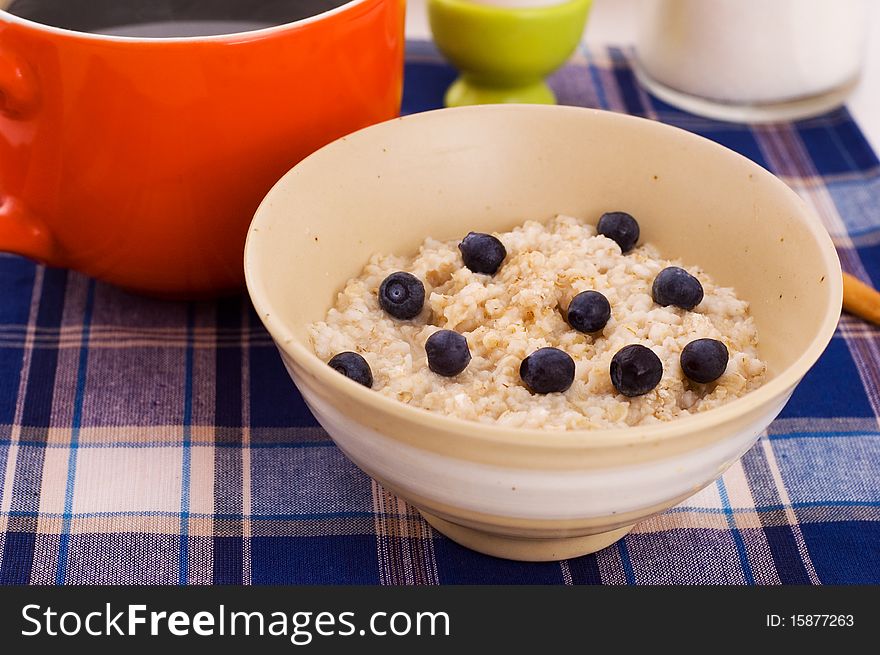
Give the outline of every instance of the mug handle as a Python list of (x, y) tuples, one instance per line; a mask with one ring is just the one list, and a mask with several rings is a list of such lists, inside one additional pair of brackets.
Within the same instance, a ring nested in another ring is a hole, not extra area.
[[(44, 222), (27, 209), (18, 199), (10, 196), (0, 196), (0, 251), (12, 252), (44, 262), (50, 260), (54, 253), (53, 242)], [(5, 48), (0, 47), (0, 115), (11, 120), (26, 120), (37, 110), (39, 103), (39, 91), (35, 75), (30, 67)]]
[(30, 211), (18, 200), (10, 196), (0, 197), (0, 252), (12, 252), (43, 263), (48, 263), (56, 259), (55, 244), (46, 226), (45, 222)]
[(0, 111), (6, 118), (21, 120), (29, 117), (37, 109), (39, 102), (39, 90), (34, 72), (25, 62), (5, 48), (0, 45)]

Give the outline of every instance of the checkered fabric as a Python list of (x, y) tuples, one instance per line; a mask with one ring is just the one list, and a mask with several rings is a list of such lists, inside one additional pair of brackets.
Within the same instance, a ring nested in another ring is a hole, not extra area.
[[(828, 349), (765, 436), (721, 480), (669, 512), (641, 524), (622, 541), (596, 554), (557, 563), (516, 563), (479, 555), (432, 531), (410, 507), (382, 489), (346, 459), (313, 419), (288, 377), (269, 338), (243, 296), (214, 302), (177, 304), (136, 297), (68, 271), (42, 268), (15, 256), (2, 255), (0, 269), (0, 584), (242, 584), (293, 583), (410, 584), (466, 583), (619, 584), (669, 583), (768, 584), (880, 583), (880, 331), (846, 316)], [(562, 103), (628, 112), (692, 130), (738, 151), (776, 173), (815, 207), (834, 239), (846, 270), (880, 285), (880, 164), (845, 109), (806, 121), (758, 127), (712, 121), (683, 113), (649, 96), (635, 81), (626, 50), (583, 50), (552, 81)], [(422, 45), (409, 52), (404, 107), (406, 113), (436, 108), (455, 73)]]

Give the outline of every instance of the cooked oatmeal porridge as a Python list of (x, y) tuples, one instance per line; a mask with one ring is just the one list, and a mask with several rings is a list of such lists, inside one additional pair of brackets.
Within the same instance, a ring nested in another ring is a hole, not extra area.
[[(739, 299), (731, 288), (716, 286), (700, 268), (664, 259), (649, 243), (633, 247), (639, 230), (630, 242), (576, 218), (561, 215), (546, 223), (530, 221), (508, 232), (448, 241), (427, 238), (415, 257), (375, 254), (358, 277), (349, 281), (324, 319), (309, 326), (316, 355), (377, 392), (409, 404), (464, 419), (530, 428), (590, 429), (644, 425), (711, 409), (745, 394), (762, 383), (766, 367), (757, 354), (758, 335), (746, 301)], [(483, 238), (472, 253), (464, 247), (477, 237)], [(353, 364), (361, 366), (360, 377), (352, 374)]]

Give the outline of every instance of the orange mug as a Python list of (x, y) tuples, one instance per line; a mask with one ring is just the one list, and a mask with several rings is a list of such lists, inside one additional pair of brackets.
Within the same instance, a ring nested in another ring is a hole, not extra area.
[[(0, 248), (55, 266), (68, 267), (134, 291), (166, 297), (204, 297), (236, 290), (243, 286), (242, 254), (247, 227), (262, 198), (283, 173), (311, 152), (342, 135), (398, 115), (402, 91), (404, 0), (310, 0), (320, 13), (305, 18), (276, 12), (302, 10), (302, 1), (140, 0), (0, 0), (0, 41)], [(94, 10), (106, 6), (119, 25), (129, 4), (145, 32), (144, 10), (156, 11), (157, 20), (194, 6), (203, 13), (185, 17), (180, 29), (226, 24), (206, 21), (255, 19), (275, 26), (228, 34), (158, 38), (113, 35), (112, 29), (85, 32), (78, 6)], [(71, 23), (60, 28), (39, 22), (41, 8), (66, 7)], [(220, 17), (224, 7), (234, 13)]]

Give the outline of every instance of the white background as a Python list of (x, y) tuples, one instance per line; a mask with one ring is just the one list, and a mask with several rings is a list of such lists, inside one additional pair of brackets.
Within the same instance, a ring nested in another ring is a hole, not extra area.
[[(875, 2), (871, 19), (868, 50), (861, 82), (847, 103), (851, 111), (876, 152), (880, 152), (880, 2)], [(640, 0), (594, 0), (584, 37), (591, 45), (628, 45), (634, 41), (636, 17)], [(425, 9), (425, 0), (408, 0), (407, 17), (407, 37), (415, 39), (429, 39), (430, 35)]]

